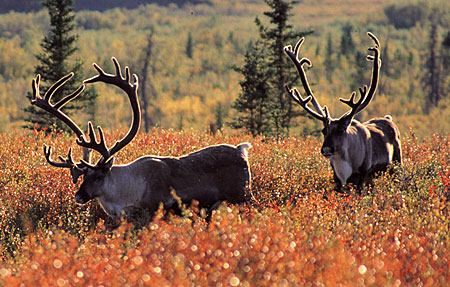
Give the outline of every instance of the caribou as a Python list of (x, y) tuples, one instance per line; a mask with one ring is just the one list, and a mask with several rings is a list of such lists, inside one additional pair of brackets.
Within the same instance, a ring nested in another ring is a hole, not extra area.
[[(352, 108), (338, 118), (331, 118), (327, 106), (321, 107), (314, 95), (307, 79), (303, 65), (313, 66), (308, 58), (299, 59), (299, 51), (304, 41), (302, 37), (296, 44), (294, 49), (289, 45), (283, 49), (294, 64), (298, 72), (303, 87), (307, 98), (302, 98), (299, 91), (286, 85), (286, 89), (292, 98), (296, 102), (314, 118), (322, 121), (323, 125), (322, 133), (324, 138), (321, 150), (322, 155), (329, 160), (332, 168), (336, 191), (343, 192), (343, 187), (350, 183), (356, 186), (356, 190), (359, 195), (364, 185), (377, 173), (386, 170), (388, 166), (395, 162), (402, 164), (401, 140), (399, 130), (392, 120), (391, 116), (387, 115), (382, 118), (374, 118), (362, 123), (353, 118), (369, 105), (376, 91), (379, 79), (379, 71), (381, 66), (379, 41), (373, 33), (368, 32), (368, 36), (374, 41), (375, 45), (369, 48), (375, 55), (367, 55), (367, 61), (373, 61), (373, 66), (370, 87), (364, 86), (359, 88), (360, 96), (359, 100), (355, 101), (356, 92), (354, 90), (349, 99), (340, 98), (340, 101)], [(310, 101), (313, 108), (308, 105)]]
[[(40, 74), (32, 82), (32, 93), (31, 103), (51, 114), (68, 126), (77, 136), (76, 142), (83, 150), (83, 155), (79, 162), (75, 162), (72, 155), (72, 148), (69, 148), (67, 157), (60, 156), (58, 161), (51, 159), (51, 147), (44, 145), (44, 154), (48, 163), (54, 167), (70, 169), (73, 183), (77, 183), (79, 177), (83, 175), (83, 180), (75, 196), (75, 201), (82, 205), (96, 198), (104, 210), (112, 218), (135, 216), (146, 212), (152, 216), (162, 203), (165, 210), (178, 210), (180, 201), (185, 204), (189, 204), (194, 200), (198, 202), (198, 207), (207, 209), (208, 215), (224, 201), (234, 204), (248, 202), (252, 197), (250, 190), (251, 177), (248, 160), (247, 151), (251, 146), (247, 141), (236, 146), (224, 144), (210, 146), (181, 157), (143, 156), (127, 164), (114, 165), (114, 155), (126, 146), (138, 133), (140, 122), (140, 109), (137, 92), (139, 83), (137, 75), (133, 74), (134, 82), (131, 81), (129, 68), (125, 67), (125, 76), (122, 76), (122, 71), (118, 61), (113, 57), (116, 75), (106, 74), (96, 63), (92, 64), (99, 74), (85, 80), (79, 88), (56, 103), (51, 103), (52, 96), (75, 74), (71, 73), (55, 82), (41, 98), (39, 90)], [(86, 84), (101, 82), (118, 87), (127, 94), (132, 110), (132, 122), (127, 134), (110, 148), (107, 146), (102, 128), (98, 126), (98, 138), (92, 123), (88, 122), (87, 136), (77, 124), (60, 109), (81, 94)], [(95, 163), (91, 162), (91, 150), (98, 152), (100, 157)]]

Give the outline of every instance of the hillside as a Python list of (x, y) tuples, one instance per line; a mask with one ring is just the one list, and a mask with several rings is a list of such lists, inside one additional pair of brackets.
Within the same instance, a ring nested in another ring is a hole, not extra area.
[[(77, 11), (81, 10), (102, 11), (115, 8), (121, 8), (134, 9), (141, 5), (150, 4), (155, 4), (167, 6), (170, 5), (176, 5), (181, 7), (189, 3), (196, 4), (209, 2), (206, 0), (174, 0), (170, 1), (164, 0), (129, 0), (125, 1), (115, 0), (98, 0), (94, 1), (90, 0), (74, 0), (74, 9)], [(37, 11), (43, 8), (40, 3), (44, 0), (0, 0), (0, 13), (6, 13), (11, 11), (20, 12), (26, 12)]]
[[(224, 123), (229, 122), (235, 114), (231, 106), (241, 91), (239, 84), (240, 76), (231, 67), (243, 65), (243, 58), (249, 41), (257, 39), (258, 35), (254, 19), (258, 16), (263, 22), (267, 20), (263, 14), (268, 8), (263, 1), (216, 1), (205, 4), (190, 4), (186, 6), (162, 6), (155, 4), (142, 5), (135, 9), (116, 8), (104, 11), (78, 11), (76, 17), (79, 50), (73, 60), (82, 60), (85, 77), (93, 75), (92, 63), (96, 62), (106, 69), (111, 68), (111, 56), (117, 57), (122, 65), (129, 65), (133, 72), (139, 73), (142, 68), (143, 49), (147, 46), (147, 34), (154, 28), (154, 56), (152, 62), (152, 105), (150, 113), (153, 120), (159, 127), (170, 128), (189, 127), (203, 129), (216, 121), (219, 109)], [(321, 103), (329, 107), (333, 116), (337, 117), (346, 111), (346, 107), (338, 101), (339, 97), (348, 97), (352, 90), (369, 83), (370, 65), (363, 58), (370, 42), (365, 32), (372, 31), (380, 38), (382, 49), (382, 76), (378, 92), (373, 102), (361, 115), (360, 120), (391, 114), (403, 133), (408, 133), (411, 128), (419, 136), (448, 131), (450, 123), (439, 119), (450, 117), (449, 99), (447, 91), (442, 91), (444, 96), (438, 106), (431, 109), (428, 114), (423, 114), (427, 92), (423, 86), (428, 52), (430, 23), (427, 17), (436, 6), (444, 13), (438, 31), (438, 41), (445, 39), (448, 5), (443, 1), (428, 1), (423, 6), (406, 1), (408, 7), (420, 7), (425, 16), (412, 18), (410, 28), (396, 28), (396, 21), (409, 14), (401, 14), (396, 18), (390, 19), (386, 13), (398, 1), (380, 0), (365, 1), (359, 0), (331, 1), (303, 1), (294, 7), (291, 22), (296, 30), (314, 30), (314, 34), (307, 38), (302, 49), (303, 55), (311, 59), (314, 67), (307, 71), (315, 93)], [(24, 117), (23, 108), (30, 104), (25, 96), (30, 90), (30, 83), (37, 60), (33, 57), (41, 51), (39, 44), (48, 28), (48, 17), (44, 9), (37, 12), (23, 13), (13, 12), (2, 14), (0, 28), (0, 131), (7, 131), (22, 126)], [(95, 122), (108, 130), (128, 126), (129, 116), (125, 97), (118, 92), (99, 84), (96, 88), (100, 96), (95, 106)], [(351, 55), (341, 55), (340, 49), (343, 27), (352, 26), (353, 50)], [(318, 129), (318, 123), (306, 118), (298, 118), (294, 134), (308, 133)], [(193, 39), (193, 58), (186, 57), (185, 49), (189, 32)], [(80, 113), (74, 117), (83, 125), (89, 119), (88, 115)]]

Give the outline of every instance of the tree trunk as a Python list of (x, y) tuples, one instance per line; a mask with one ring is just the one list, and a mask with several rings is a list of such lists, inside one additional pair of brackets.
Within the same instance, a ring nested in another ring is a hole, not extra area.
[[(152, 28), (147, 38), (147, 46), (145, 50), (144, 61), (143, 67), (141, 73), (142, 77), (141, 96), (143, 105), (142, 110), (142, 114), (144, 119), (144, 123), (145, 133), (149, 132), (150, 127), (155, 125), (154, 124), (149, 115), (149, 98), (147, 94), (147, 80), (149, 76), (149, 71), (148, 71), (152, 54), (153, 42), (153, 35), (154, 31)], [(156, 92), (151, 82), (150, 81), (149, 85), (152, 90), (151, 92), (154, 99), (156, 96)]]

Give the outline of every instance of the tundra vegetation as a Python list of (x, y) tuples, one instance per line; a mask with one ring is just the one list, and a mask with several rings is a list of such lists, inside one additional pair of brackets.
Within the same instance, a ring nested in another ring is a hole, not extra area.
[[(387, 173), (377, 178), (366, 196), (342, 196), (332, 192), (326, 201), (322, 196), (333, 188), (332, 171), (327, 160), (320, 155), (320, 140), (313, 138), (286, 137), (278, 141), (244, 134), (230, 136), (190, 130), (179, 131), (155, 128), (148, 133), (140, 133), (116, 158), (117, 163), (128, 162), (144, 154), (179, 156), (209, 145), (225, 142), (236, 145), (242, 141), (252, 142), (253, 147), (248, 154), (252, 176), (252, 192), (260, 206), (221, 205), (208, 223), (192, 208), (185, 209), (184, 216), (171, 216), (161, 221), (161, 213), (148, 225), (139, 229), (124, 222), (119, 228), (111, 229), (112, 222), (94, 200), (83, 206), (75, 203), (74, 194), (76, 189), (67, 170), (51, 167), (42, 155), (42, 145), (52, 142), (55, 154), (65, 154), (71, 145), (74, 149), (74, 157), (82, 157), (72, 138), (62, 135), (51, 137), (42, 132), (18, 132), (0, 135), (0, 187), (0, 240), (1, 244), (0, 285), (78, 286), (82, 285), (129, 286), (189, 286), (295, 286), (311, 284), (323, 284), (327, 286), (372, 286), (444, 286), (450, 279), (448, 264), (450, 257), (450, 207), (448, 201), (450, 190), (450, 136), (433, 135), (422, 141), (405, 132), (403, 136), (403, 167), (395, 178)], [(126, 131), (117, 131), (113, 135), (123, 135)], [(114, 140), (106, 134), (107, 141)]]

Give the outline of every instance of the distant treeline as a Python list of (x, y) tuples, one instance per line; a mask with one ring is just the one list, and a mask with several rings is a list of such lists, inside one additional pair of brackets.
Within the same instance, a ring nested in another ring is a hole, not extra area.
[[(176, 4), (181, 7), (187, 3), (195, 4), (204, 3), (209, 3), (209, 0), (125, 0), (127, 1), (119, 0), (98, 0), (94, 1), (90, 0), (75, 0), (74, 3), (75, 10), (91, 10), (104, 11), (112, 8), (119, 7), (131, 9), (136, 8), (140, 5), (153, 3), (166, 6), (170, 4)], [(10, 11), (23, 12), (27, 12), (40, 10), (42, 8), (41, 4), (42, 0), (0, 0), (0, 13), (6, 13)]]

